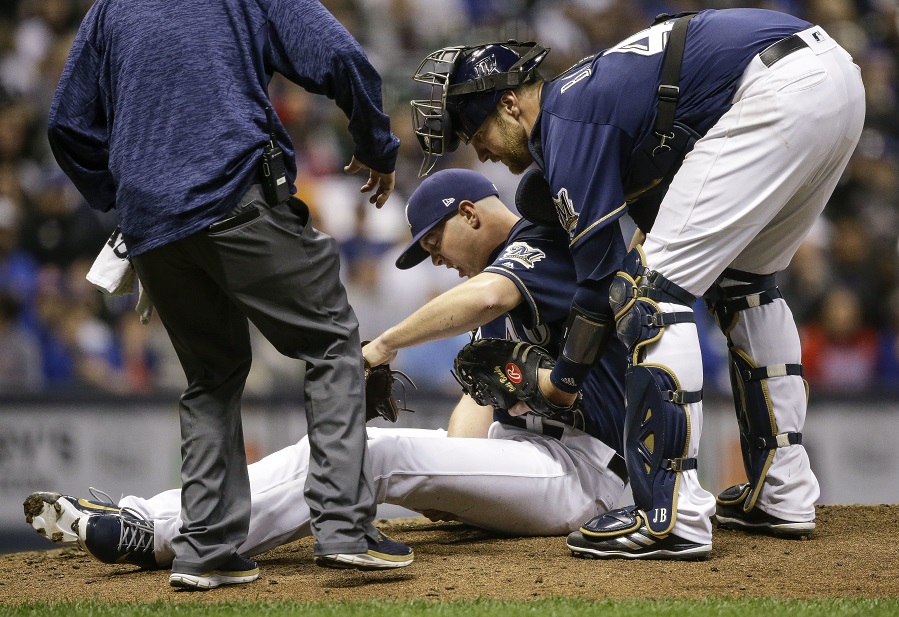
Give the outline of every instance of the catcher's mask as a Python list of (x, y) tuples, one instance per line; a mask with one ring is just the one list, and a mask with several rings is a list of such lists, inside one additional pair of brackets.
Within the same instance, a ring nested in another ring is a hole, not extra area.
[(419, 173), (420, 177), (428, 174), (436, 164), (437, 158), (458, 148), (460, 141), (468, 143), (484, 121), (494, 110), (503, 93), (542, 78), (537, 69), (550, 51), (533, 42), (521, 43), (511, 40), (505, 43), (492, 43), (467, 47), (461, 46), (447, 47), (429, 54), (420, 65), (412, 79), (430, 87), (430, 98), (411, 101), (414, 130), (424, 153), (424, 159)]
[(413, 237), (410, 243), (396, 261), (397, 269), (408, 269), (425, 260), (430, 254), (418, 243), (429, 231), (448, 218), (458, 212), (459, 204), (464, 200), (476, 202), (486, 197), (499, 195), (495, 185), (481, 174), (472, 170), (464, 169), (447, 169), (438, 172), (423, 181), (410, 197), (406, 210), (406, 217)]

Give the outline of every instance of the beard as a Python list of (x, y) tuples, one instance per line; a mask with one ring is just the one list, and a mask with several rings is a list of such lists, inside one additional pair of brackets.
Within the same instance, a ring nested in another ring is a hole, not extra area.
[(503, 142), (504, 152), (500, 159), (508, 168), (510, 172), (517, 175), (522, 173), (535, 161), (528, 147), (528, 135), (524, 128), (518, 124), (501, 118), (499, 122), (499, 131)]

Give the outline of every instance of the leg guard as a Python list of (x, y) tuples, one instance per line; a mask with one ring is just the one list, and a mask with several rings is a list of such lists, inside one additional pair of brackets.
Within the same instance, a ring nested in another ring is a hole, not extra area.
[(667, 326), (679, 323), (694, 323), (693, 311), (663, 312), (657, 302), (672, 303), (690, 307), (695, 299), (692, 295), (645, 266), (643, 255), (639, 247), (630, 252), (610, 289), (610, 301), (615, 312), (618, 335), (628, 348), (630, 366), (626, 375), (625, 456), (636, 506), (645, 512), (647, 527), (651, 533), (662, 536), (670, 532), (676, 520), (678, 487), (681, 472), (696, 469), (696, 458), (687, 458), (690, 442), (690, 423), (686, 405), (701, 401), (702, 391), (682, 391), (673, 371), (666, 366), (643, 363), (646, 346), (658, 340)]
[(681, 472), (697, 468), (697, 458), (686, 458), (690, 437), (690, 421), (683, 404), (699, 401), (701, 393), (678, 390), (674, 376), (664, 367), (638, 365), (629, 367), (626, 378), (626, 404), (625, 437), (626, 461), (635, 503), (646, 512), (646, 524), (651, 532), (658, 535), (668, 534), (675, 523), (678, 488)]
[[(796, 421), (791, 422), (795, 430), (779, 430), (776, 408), (777, 404), (788, 407), (801, 408), (801, 420), (804, 420), (804, 409), (807, 397), (807, 385), (802, 378), (802, 366), (798, 362), (761, 365), (753, 356), (750, 337), (746, 330), (767, 332), (774, 343), (785, 348), (779, 357), (794, 355), (798, 358), (798, 349), (792, 350), (787, 348), (798, 345), (798, 340), (793, 344), (785, 326), (766, 320), (761, 311), (743, 313), (754, 308), (784, 302), (780, 291), (776, 286), (775, 275), (757, 275), (728, 269), (706, 296), (705, 300), (727, 338), (731, 360), (730, 375), (739, 427), (744, 466), (749, 482), (749, 494), (739, 496), (744, 511), (749, 512), (755, 505), (775, 455), (776, 449), (801, 444), (802, 436)], [(777, 377), (798, 380), (802, 385), (773, 393), (769, 382)], [(743, 327), (738, 327), (742, 314), (744, 318)], [(755, 343), (770, 348), (766, 341)], [(784, 341), (777, 340), (782, 332)]]

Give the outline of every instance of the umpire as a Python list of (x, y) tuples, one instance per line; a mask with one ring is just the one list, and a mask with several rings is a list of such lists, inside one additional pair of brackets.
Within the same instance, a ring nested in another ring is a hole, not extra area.
[(97, 0), (87, 14), (76, 37), (49, 113), (49, 139), (56, 159), (94, 209), (116, 209), (132, 263), (170, 336), (188, 381), (180, 402), (182, 445), (182, 526), (170, 579), (171, 586), (203, 589), (257, 579), (257, 565), (236, 552), (248, 534), (250, 498), (241, 424), (241, 397), (251, 363), (248, 318), (282, 354), (306, 362), (305, 407), (312, 450), (305, 496), (311, 510), (317, 564), (335, 567), (394, 568), (412, 563), (412, 550), (381, 535), (372, 524), (375, 508), (364, 429), (362, 360), (357, 321), (338, 277), (338, 255), (334, 240), (310, 227), (308, 207), (291, 196), (296, 173), (292, 140), (275, 116), (268, 118), (268, 84), (276, 71), (311, 92), (331, 97), (348, 117), (356, 151), (345, 171), (370, 170), (362, 192), (374, 191), (370, 201), (380, 207), (392, 192), (398, 143), (381, 108), (381, 80), (357, 42), (316, 0), (122, 1)]

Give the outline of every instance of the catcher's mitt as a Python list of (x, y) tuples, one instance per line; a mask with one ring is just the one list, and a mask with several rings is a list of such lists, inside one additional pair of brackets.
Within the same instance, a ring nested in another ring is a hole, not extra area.
[[(392, 370), (388, 364), (371, 367), (365, 361), (365, 392), (366, 422), (379, 417), (391, 422), (397, 422), (399, 411), (415, 412), (405, 406), (405, 390), (406, 382), (414, 388), (415, 384), (406, 374), (398, 370)], [(394, 396), (393, 391), (399, 377), (399, 383), (403, 391), (402, 400), (398, 401)]]
[(525, 402), (532, 412), (538, 415), (551, 418), (565, 418), (579, 407), (580, 398), (571, 406), (561, 406), (550, 402), (539, 389), (537, 379), (537, 368), (553, 369), (555, 361), (545, 349), (535, 345), (503, 339), (493, 339), (487, 338), (468, 343), (455, 358), (453, 374), (462, 386), (463, 390), (481, 405), (488, 405), (498, 409), (507, 410), (520, 401)]

